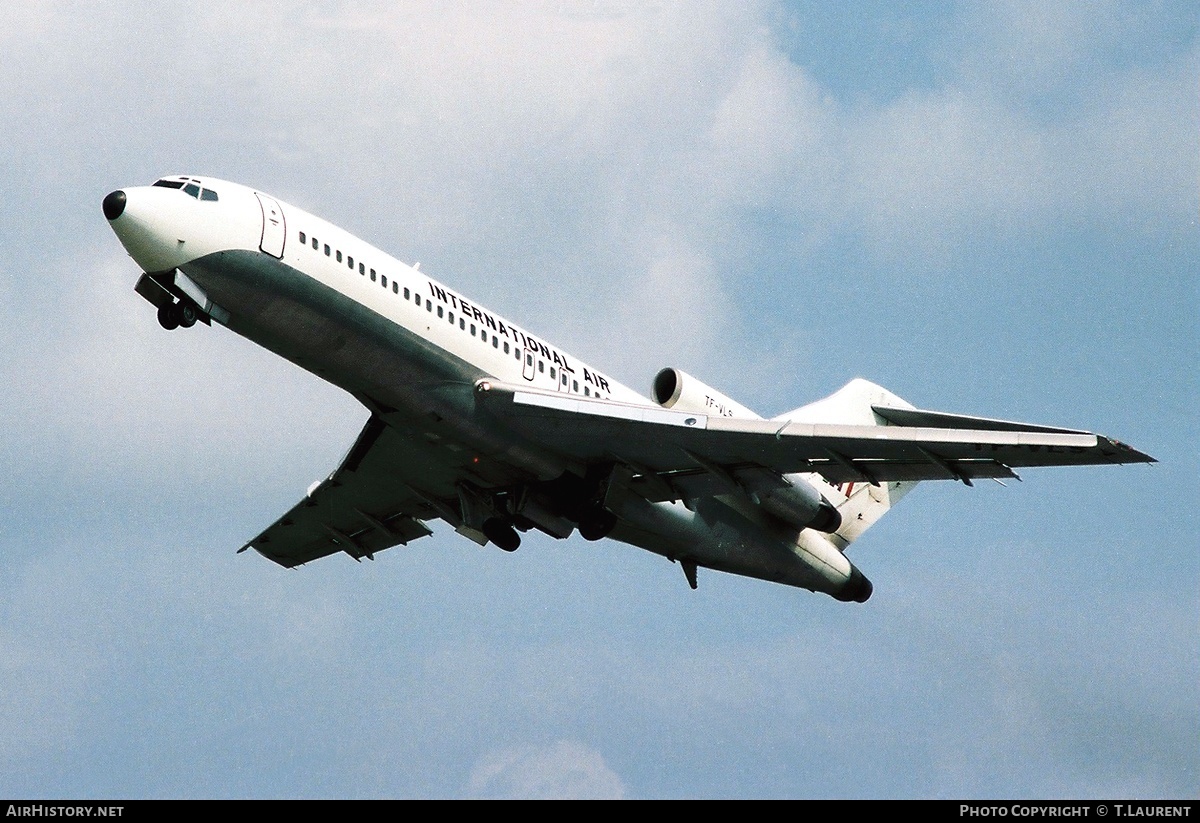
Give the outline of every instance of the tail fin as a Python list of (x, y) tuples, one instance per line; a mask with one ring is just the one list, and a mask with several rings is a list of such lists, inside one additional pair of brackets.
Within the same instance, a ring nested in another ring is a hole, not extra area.
[[(911, 490), (917, 485), (916, 481), (882, 483), (877, 486), (862, 481), (833, 485), (817, 474), (804, 476), (833, 503), (842, 517), (842, 526), (828, 538), (843, 551)], [(872, 406), (910, 409), (915, 407), (882, 387), (861, 378), (856, 378), (830, 396), (787, 413), (776, 416), (773, 420), (818, 423), (838, 423), (860, 425), (890, 425), (886, 420), (873, 411)]]

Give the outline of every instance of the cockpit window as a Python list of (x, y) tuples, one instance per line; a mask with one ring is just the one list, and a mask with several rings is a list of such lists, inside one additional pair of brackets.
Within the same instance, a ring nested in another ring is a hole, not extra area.
[(152, 186), (174, 189), (182, 189), (187, 194), (202, 201), (214, 202), (220, 200), (215, 190), (200, 188), (201, 181), (195, 178), (186, 178), (174, 179), (162, 178), (156, 181)]

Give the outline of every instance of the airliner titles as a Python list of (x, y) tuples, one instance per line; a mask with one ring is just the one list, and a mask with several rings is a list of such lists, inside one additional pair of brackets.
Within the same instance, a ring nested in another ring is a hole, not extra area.
[[(564, 371), (576, 375), (576, 370), (569, 362), (566, 356), (555, 349), (514, 327), (507, 324), (444, 287), (427, 279), (431, 297), (458, 312), (465, 318), (472, 319), (482, 327), (488, 328), (533, 353), (538, 354), (546, 361), (552, 362)], [(611, 391), (607, 378), (581, 365), (584, 382), (606, 392)]]

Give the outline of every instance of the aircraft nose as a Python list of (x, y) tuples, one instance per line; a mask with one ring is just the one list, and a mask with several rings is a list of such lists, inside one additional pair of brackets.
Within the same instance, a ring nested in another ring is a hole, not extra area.
[(116, 219), (124, 212), (127, 202), (127, 197), (124, 191), (120, 190), (116, 190), (107, 195), (102, 202), (103, 213), (110, 222)]

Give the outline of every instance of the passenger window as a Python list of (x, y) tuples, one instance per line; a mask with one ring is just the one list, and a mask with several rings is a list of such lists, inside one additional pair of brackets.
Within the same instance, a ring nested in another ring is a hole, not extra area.
[(358, 268), (360, 275), (366, 274), (365, 273), (365, 268), (364, 264), (360, 261)]
[(441, 319), (444, 315), (443, 307), (440, 304), (437, 308), (437, 316)]
[(374, 270), (371, 270), (370, 279), (373, 282), (377, 281), (376, 280), (376, 274)]
[(454, 324), (455, 320), (454, 312), (450, 311), (449, 313), (448, 311), (448, 322), (452, 325)]
[(565, 372), (561, 374), (561, 384), (565, 387), (568, 383), (568, 377)]
[(394, 294), (398, 294), (399, 292), (398, 283), (394, 280), (392, 284), (392, 289)]
[(432, 304), (431, 300), (427, 299), (426, 298), (425, 305), (426, 309), (428, 312), (432, 312)]
[(538, 365), (538, 370), (541, 374), (545, 372), (545, 362), (543, 361), (539, 361), (537, 365)]
[(318, 250), (318, 239), (314, 237), (312, 239), (312, 247), (314, 250)]
[(533, 364), (533, 358), (531, 354), (526, 354), (526, 365), (532, 366)]
[(471, 323), (469, 331), (473, 338), (476, 334), (476, 328), (475, 324)]
[(381, 275), (381, 278), (380, 276), (382, 287), (387, 288), (388, 283), (387, 279), (385, 275)]
[(299, 242), (302, 244), (307, 244), (306, 233), (302, 231), (299, 234)]
[(573, 386), (572, 390), (575, 392), (579, 392), (579, 384), (577, 380), (573, 381)]
[(405, 287), (403, 292), (403, 296), (406, 301), (410, 298), (410, 292), (409, 288)]
[(337, 250), (336, 253), (336, 258), (337, 262), (341, 263), (343, 259), (343, 255), (341, 250)]
[(348, 268), (352, 270), (354, 269), (354, 262), (353, 257), (348, 257), (347, 259), (348, 263)]
[(551, 367), (550, 372), (550, 376), (552, 380), (557, 378), (556, 377), (556, 371), (555, 367)]
[(503, 350), (506, 355), (511, 352), (510, 351), (510, 344), (506, 340), (503, 345)]
[(459, 324), (460, 330), (466, 329), (465, 328), (465, 321), (461, 316), (459, 320)]
[(331, 248), (329, 244), (324, 244), (324, 253), (327, 257), (331, 255)]
[(492, 338), (492, 342), (493, 348), (499, 348), (499, 342), (498, 337), (494, 336)]

